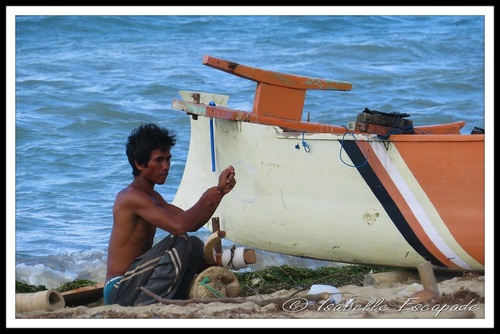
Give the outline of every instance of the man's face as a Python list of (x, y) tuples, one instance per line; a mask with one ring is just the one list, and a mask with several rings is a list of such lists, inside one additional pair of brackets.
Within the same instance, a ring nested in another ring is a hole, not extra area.
[(141, 175), (145, 178), (156, 184), (164, 184), (168, 176), (171, 160), (171, 155), (170, 150), (164, 151), (157, 149), (151, 152), (150, 158), (147, 165), (142, 170)]

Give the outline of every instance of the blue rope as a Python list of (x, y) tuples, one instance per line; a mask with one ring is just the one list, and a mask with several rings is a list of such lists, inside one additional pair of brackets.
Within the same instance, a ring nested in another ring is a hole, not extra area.
[(302, 145), (304, 149), (307, 153), (309, 153), (311, 149), (310, 148), (310, 147), (304, 139), (304, 133), (306, 132), (303, 132), (302, 135)]
[[(350, 167), (353, 167), (358, 168), (362, 167), (367, 163), (368, 159), (367, 154), (363, 147), (361, 146), (362, 151), (365, 158), (366, 159), (364, 163), (360, 165), (352, 165), (345, 162), (342, 157), (342, 153), (344, 145), (344, 141), (345, 135), (349, 133), (347, 128), (346, 126), (342, 126), (346, 128), (346, 131), (342, 137), (341, 144), (341, 149), (339, 153), (339, 157), (341, 161), (342, 162), (346, 165)], [(357, 140), (355, 137), (353, 132), (350, 132), (350, 133), (356, 142)]]

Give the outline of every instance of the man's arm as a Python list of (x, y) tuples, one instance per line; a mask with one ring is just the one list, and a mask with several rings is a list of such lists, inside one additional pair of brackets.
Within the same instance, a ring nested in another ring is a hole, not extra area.
[(144, 193), (140, 193), (136, 194), (134, 202), (134, 211), (147, 222), (173, 234), (177, 235), (197, 230), (206, 224), (217, 208), (223, 197), (233, 189), (236, 184), (234, 167), (230, 166), (220, 174), (218, 185), (210, 188), (205, 191), (197, 202), (190, 208), (184, 211), (170, 204), (168, 208), (156, 205), (152, 198)]
[[(223, 197), (233, 189), (236, 184), (235, 171), (233, 166), (229, 166), (220, 173), (218, 184), (216, 188), (220, 191), (222, 195), (215, 206), (214, 210), (207, 216), (203, 218), (201, 218), (200, 223), (191, 231), (196, 231), (205, 225), (212, 216), (215, 211), (220, 203)], [(204, 195), (208, 192), (212, 191), (214, 187), (207, 189)]]

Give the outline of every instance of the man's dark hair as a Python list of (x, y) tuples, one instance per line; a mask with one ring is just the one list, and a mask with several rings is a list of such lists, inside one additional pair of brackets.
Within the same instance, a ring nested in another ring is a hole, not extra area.
[(160, 149), (165, 152), (176, 144), (176, 134), (168, 129), (160, 127), (153, 123), (146, 123), (133, 130), (132, 131), (128, 138), (126, 146), (126, 152), (129, 162), (133, 169), (132, 173), (134, 177), (139, 175), (141, 171), (136, 168), (135, 161), (140, 165), (147, 166), (148, 160), (149, 162), (151, 152), (156, 149)]

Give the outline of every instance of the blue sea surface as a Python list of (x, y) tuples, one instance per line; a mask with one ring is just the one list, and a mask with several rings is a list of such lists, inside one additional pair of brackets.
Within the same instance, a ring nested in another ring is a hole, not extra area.
[[(347, 126), (366, 107), (373, 110), (408, 113), (416, 125), (465, 121), (464, 133), (470, 133), (474, 127), (485, 128), (485, 17), (480, 15), (299, 15), (165, 15), (19, 15), (15, 17), (15, 83), (15, 125), (15, 153), (15, 215), (6, 222), (15, 225), (15, 250), (15, 277), (22, 282), (56, 288), (63, 282), (81, 278), (103, 281), (105, 276), (107, 245), (112, 225), (112, 206), (116, 193), (133, 179), (125, 152), (125, 142), (131, 130), (142, 123), (151, 121), (174, 130), (178, 135), (167, 184), (156, 187), (168, 201), (172, 201), (182, 176), (189, 144), (189, 116), (171, 108), (171, 100), (180, 98), (178, 90), (195, 90), (229, 95), (229, 108), (251, 111), (256, 83), (201, 65), (203, 56), (208, 55), (263, 69), (305, 76), (353, 82), (353, 91), (343, 94), (318, 91), (308, 92), (305, 109), (313, 121)], [(326, 264), (320, 261), (288, 257), (266, 252), (262, 258), (263, 265), (280, 265), (286, 263), (312, 267)], [(197, 232), (204, 239), (210, 234), (204, 229)]]

